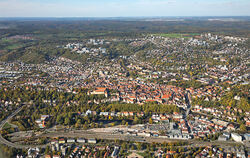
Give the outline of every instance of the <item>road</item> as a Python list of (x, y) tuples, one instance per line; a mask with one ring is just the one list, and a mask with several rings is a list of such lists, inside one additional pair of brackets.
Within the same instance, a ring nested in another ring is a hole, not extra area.
[[(26, 145), (16, 144), (9, 141), (3, 138), (1, 134), (0, 135), (0, 143), (3, 144), (7, 145), (7, 146), (16, 148), (21, 149), (28, 148), (37, 147), (41, 147), (43, 148), (47, 145)], [(23, 109), (26, 105), (27, 104), (24, 104), (20, 107), (14, 112), (10, 115), (4, 120), (1, 122), (0, 126), (0, 130), (2, 130), (2, 129), (6, 123), (10, 120)]]
[(192, 106), (191, 103), (191, 95), (189, 91), (188, 91), (186, 95), (185, 96), (185, 101), (187, 105), (187, 109), (184, 117), (186, 118), (189, 114)]

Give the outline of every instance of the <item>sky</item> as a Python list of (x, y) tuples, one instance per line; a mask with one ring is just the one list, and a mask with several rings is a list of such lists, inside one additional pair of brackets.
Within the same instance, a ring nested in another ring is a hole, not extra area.
[(135, 17), (160, 16), (250, 16), (250, 0), (0, 0), (0, 17)]

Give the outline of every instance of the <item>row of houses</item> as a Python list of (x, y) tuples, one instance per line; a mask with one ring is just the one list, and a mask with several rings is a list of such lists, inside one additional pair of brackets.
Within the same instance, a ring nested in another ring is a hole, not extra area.
[(72, 138), (62, 138), (58, 139), (59, 140), (55, 139), (51, 140), (51, 144), (53, 145), (54, 144), (58, 144), (73, 143), (87, 143), (96, 144), (97, 142), (97, 140), (95, 139), (91, 139), (77, 138), (78, 139)]

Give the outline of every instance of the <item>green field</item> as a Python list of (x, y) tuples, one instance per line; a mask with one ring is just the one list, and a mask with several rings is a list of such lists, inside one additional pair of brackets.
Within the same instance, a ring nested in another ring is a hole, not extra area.
[(12, 42), (12, 40), (11, 39), (3, 38), (2, 37), (1, 42)]
[(172, 33), (156, 33), (158, 34), (153, 34), (151, 35), (158, 36), (159, 36), (171, 38), (189, 38), (195, 36), (200, 34), (191, 33), (190, 35), (190, 33), (186, 34)]
[(0, 38), (0, 48), (3, 50), (12, 50), (20, 48), (25, 46), (25, 43), (20, 41), (11, 40), (11, 39), (2, 38), (1, 40)]
[(6, 49), (11, 50), (20, 48), (24, 46), (23, 44), (16, 43), (11, 45), (10, 45), (5, 48)]

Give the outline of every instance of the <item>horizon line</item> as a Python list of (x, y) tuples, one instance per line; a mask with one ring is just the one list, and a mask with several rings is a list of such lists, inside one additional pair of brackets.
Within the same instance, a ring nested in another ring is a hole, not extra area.
[(198, 16), (196, 15), (192, 16), (188, 16), (182, 15), (184, 16), (85, 16), (87, 17), (81, 16), (19, 16), (21, 17), (17, 16), (12, 16), (14, 17), (10, 16), (11, 17), (0, 16), (0, 18), (161, 18), (159, 17), (163, 18), (166, 17), (164, 18), (171, 17), (180, 18), (197, 17), (250, 17), (250, 15), (225, 15), (227, 16), (219, 15), (212, 15)]

